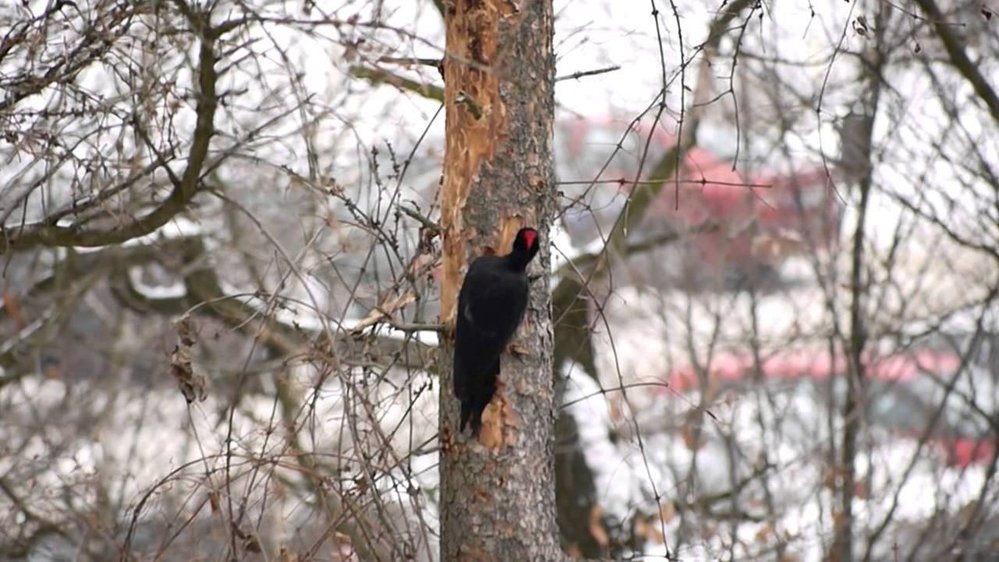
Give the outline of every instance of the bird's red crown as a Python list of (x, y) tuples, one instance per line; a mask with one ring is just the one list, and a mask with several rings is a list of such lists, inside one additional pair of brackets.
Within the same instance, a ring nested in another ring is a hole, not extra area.
[(537, 238), (537, 231), (532, 229), (526, 229), (522, 231), (522, 236), (525, 244), (525, 248), (529, 249), (533, 248), (536, 242)]

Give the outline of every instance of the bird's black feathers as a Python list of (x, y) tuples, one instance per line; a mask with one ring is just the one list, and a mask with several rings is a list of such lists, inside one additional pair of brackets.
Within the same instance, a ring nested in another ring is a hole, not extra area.
[(505, 256), (482, 256), (474, 260), (469, 267), (459, 294), (456, 325), (454, 362), (453, 366), (454, 394), (461, 402), (461, 432), (469, 422), (475, 435), (480, 430), (482, 413), (493, 397), (500, 368), (500, 356), (521, 322), (527, 306), (529, 283), (525, 268), (538, 251), (537, 230), (524, 228), (517, 233), (511, 253)]

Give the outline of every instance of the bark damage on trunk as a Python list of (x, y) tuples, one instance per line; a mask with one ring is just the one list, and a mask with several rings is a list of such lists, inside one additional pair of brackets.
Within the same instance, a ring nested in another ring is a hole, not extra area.
[[(469, 259), (487, 252), (508, 253), (517, 229), (526, 224), (541, 232), (541, 252), (528, 271), (536, 275), (549, 270), (548, 223), (553, 214), (552, 136), (554, 65), (552, 46), (553, 18), (551, 0), (454, 0), (445, 3), (447, 48), (444, 65), (447, 140), (442, 191), (443, 267), (441, 321), (452, 328), (458, 291)], [(514, 340), (526, 355), (503, 354), (497, 395), (485, 411), (479, 440), (457, 434), (458, 404), (452, 394), (451, 357), (453, 338), (447, 338), (441, 354), (441, 560), (561, 560), (555, 521), (552, 429), (554, 420), (551, 361), (553, 343), (548, 275), (533, 281), (527, 314)]]

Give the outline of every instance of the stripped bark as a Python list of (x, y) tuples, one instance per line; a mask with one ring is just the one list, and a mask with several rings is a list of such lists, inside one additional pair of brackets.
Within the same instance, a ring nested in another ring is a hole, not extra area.
[[(549, 0), (457, 0), (446, 4), (447, 54), (444, 62), (447, 146), (442, 193), (442, 224), (444, 235), (442, 322), (453, 327), (456, 297), (468, 259), (490, 250), (505, 254), (519, 226), (534, 225), (545, 239), (554, 204), (552, 144), (554, 61), (552, 47), (553, 11)], [(519, 358), (504, 354), (497, 396), (485, 411), (479, 440), (457, 433), (458, 410), (448, 366), (441, 378), (441, 559), (446, 560), (562, 560), (556, 537), (553, 457), (552, 329), (548, 278), (545, 274), (532, 284), (528, 313), (516, 339), (529, 354)], [(533, 271), (547, 271), (550, 259), (545, 243)], [(451, 345), (443, 345), (441, 365), (450, 366)]]

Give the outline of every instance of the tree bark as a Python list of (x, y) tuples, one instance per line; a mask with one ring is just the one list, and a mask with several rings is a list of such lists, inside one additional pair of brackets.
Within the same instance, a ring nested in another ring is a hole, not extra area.
[(508, 253), (515, 232), (523, 225), (535, 226), (542, 234), (542, 251), (528, 272), (543, 273), (532, 285), (527, 315), (515, 339), (529, 354), (519, 358), (504, 353), (497, 394), (483, 415), (483, 426), (478, 440), (457, 432), (458, 408), (452, 393), (450, 337), (441, 348), (441, 381), (441, 560), (562, 560), (556, 530), (553, 461), (552, 333), (547, 235), (555, 198), (552, 163), (554, 57), (552, 44), (553, 16), (551, 0), (455, 0), (445, 4), (447, 48), (444, 64), (447, 142), (442, 193), (442, 226), (444, 234), (444, 272), (441, 313), (443, 323), (453, 326), (456, 297), (468, 260), (492, 248), (498, 254)]

